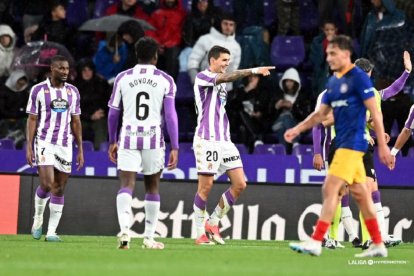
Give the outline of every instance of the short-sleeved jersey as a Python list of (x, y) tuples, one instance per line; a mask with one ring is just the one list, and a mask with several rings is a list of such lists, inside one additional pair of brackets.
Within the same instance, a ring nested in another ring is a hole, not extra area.
[(172, 77), (166, 73), (158, 69), (153, 65), (139, 64), (134, 67), (118, 74), (115, 80), (111, 97), (108, 104), (109, 107), (122, 111), (122, 124), (118, 140), (120, 149), (156, 149), (165, 147), (163, 132), (163, 102), (165, 97), (169, 97), (174, 98), (176, 94), (176, 86)]
[(81, 115), (80, 102), (80, 97), (78, 89), (74, 86), (66, 82), (62, 88), (57, 88), (53, 87), (49, 79), (46, 80), (32, 87), (27, 105), (26, 112), (30, 114), (38, 115), (36, 138), (52, 144), (66, 147), (72, 145), (73, 137), (70, 124), (72, 115)]
[(327, 87), (327, 91), (322, 99), (322, 103), (331, 106), (333, 109), (335, 121), (335, 130), (336, 134), (335, 141), (336, 148), (346, 148), (364, 152), (368, 149), (368, 140), (365, 133), (366, 119), (366, 109), (364, 101), (374, 96), (374, 89), (370, 80), (367, 74), (357, 67), (353, 67), (342, 76), (333, 76), (328, 80)]
[[(374, 87), (375, 102), (376, 100), (377, 107), (380, 112), (381, 110), (381, 102), (382, 98), (380, 92), (376, 89)], [(371, 115), (368, 109), (367, 111), (367, 115), (366, 116), (367, 122), (365, 130), (366, 134), (368, 138), (369, 140), (371, 136), (370, 131), (370, 125), (368, 121), (370, 120), (371, 116)]]
[(414, 128), (414, 105), (412, 105), (410, 109), (410, 111), (407, 119), (405, 123), (405, 128), (407, 128), (413, 130)]
[(217, 73), (213, 73), (208, 70), (204, 70), (196, 75), (194, 87), (195, 101), (197, 112), (197, 126), (195, 131), (195, 135), (206, 140), (219, 141), (230, 141), (229, 121), (226, 112), (225, 107), (227, 99), (227, 92), (225, 88), (225, 84), (216, 84)]

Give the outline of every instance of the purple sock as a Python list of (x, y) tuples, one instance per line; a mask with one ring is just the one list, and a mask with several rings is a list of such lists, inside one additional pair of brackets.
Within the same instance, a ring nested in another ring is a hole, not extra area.
[(344, 207), (349, 207), (349, 194), (347, 194), (343, 196), (341, 200), (341, 205), (342, 209)]
[(50, 199), (50, 203), (62, 205), (64, 205), (64, 196), (57, 196), (52, 194)]
[(129, 188), (123, 187), (125, 188), (121, 188), (118, 192), (118, 194), (125, 193), (126, 193), (132, 196), (132, 190)]
[(374, 204), (376, 203), (380, 203), (381, 201), (380, 191), (378, 190), (373, 192), (372, 193), (372, 197)]
[(158, 194), (154, 194), (146, 193), (145, 196), (145, 200), (148, 201), (154, 201), (159, 202), (160, 200), (160, 195)]
[(234, 205), (235, 200), (233, 196), (230, 192), (230, 189), (228, 189), (224, 194), (226, 198), (228, 203), (230, 206)]
[(47, 192), (42, 189), (40, 185), (39, 185), (36, 190), (36, 193), (38, 197), (44, 199), (50, 196), (50, 192)]
[(197, 192), (194, 199), (194, 205), (196, 205), (199, 209), (204, 210), (206, 209), (206, 201), (203, 200), (198, 194)]

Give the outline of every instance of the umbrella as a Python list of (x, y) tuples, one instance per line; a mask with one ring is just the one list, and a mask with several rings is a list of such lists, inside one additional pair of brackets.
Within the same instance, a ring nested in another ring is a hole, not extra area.
[(140, 24), (144, 31), (149, 30), (154, 30), (155, 28), (150, 24), (144, 20), (139, 19), (127, 16), (115, 14), (116, 15), (105, 16), (98, 18), (89, 20), (82, 24), (79, 30), (82, 31), (91, 31), (112, 32), (116, 32), (121, 24), (127, 21), (132, 20), (136, 21)]
[(65, 46), (61, 44), (55, 42), (47, 41), (36, 41), (28, 43), (21, 48), (20, 48), (15, 57), (12, 64), (12, 69), (23, 69), (26, 73), (30, 79), (36, 78), (39, 73), (45, 70), (49, 69), (51, 58), (57, 55), (61, 55), (66, 57), (68, 59), (70, 67), (74, 67), (74, 60), (72, 56)]

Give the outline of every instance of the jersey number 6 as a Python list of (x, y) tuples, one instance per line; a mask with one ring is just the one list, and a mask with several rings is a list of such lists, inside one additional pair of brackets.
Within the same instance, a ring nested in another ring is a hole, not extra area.
[[(149, 113), (149, 108), (148, 104), (143, 103), (140, 101), (145, 100), (149, 100), (149, 94), (146, 92), (139, 92), (136, 97), (136, 118), (141, 121), (146, 119), (148, 117)], [(143, 97), (144, 99), (141, 98)]]

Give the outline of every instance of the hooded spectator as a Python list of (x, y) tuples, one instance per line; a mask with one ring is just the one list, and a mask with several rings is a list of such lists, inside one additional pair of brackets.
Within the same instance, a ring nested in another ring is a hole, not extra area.
[(137, 56), (135, 50), (135, 44), (140, 38), (146, 36), (141, 26), (138, 22), (134, 20), (123, 22), (118, 29), (118, 34), (122, 39), (126, 45), (128, 54), (124, 65), (123, 70), (129, 69), (133, 67), (137, 64)]
[(7, 25), (0, 25), (0, 78), (9, 76), (10, 69), (14, 55), (15, 49), (16, 40), (16, 36), (12, 29)]

